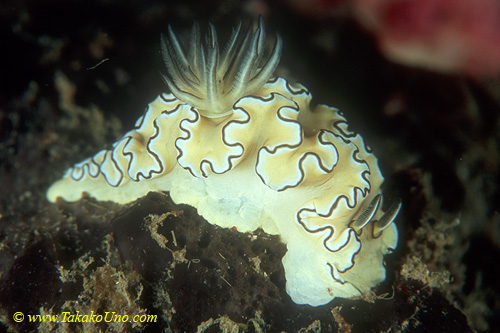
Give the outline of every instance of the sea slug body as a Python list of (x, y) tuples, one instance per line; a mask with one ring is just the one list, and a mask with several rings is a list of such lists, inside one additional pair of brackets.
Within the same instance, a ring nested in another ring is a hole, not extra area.
[(304, 86), (287, 82), (284, 78), (272, 76), (281, 56), (282, 42), (278, 35), (270, 56), (264, 57), (265, 34), (262, 18), (257, 28), (242, 34), (241, 24), (235, 29), (224, 50), (220, 53), (215, 29), (210, 24), (205, 45), (201, 44), (198, 26), (193, 27), (189, 49), (186, 54), (170, 28), (161, 41), (168, 75), (163, 76), (172, 94), (161, 93), (146, 109), (133, 128), (114, 144), (111, 150), (103, 150), (71, 168), (48, 189), (47, 198), (54, 203), (58, 197), (68, 201), (80, 200), (84, 191), (97, 199), (125, 203), (133, 201), (151, 191), (169, 191), (174, 202), (192, 205), (210, 223), (226, 228), (235, 227), (241, 232), (250, 232), (260, 228), (271, 234), (279, 234), (288, 248), (283, 261), (287, 283), (285, 289), (295, 303), (316, 306), (328, 303), (335, 297), (358, 298), (385, 279), (384, 255), (396, 247), (398, 235), (394, 220), (402, 203), (398, 200), (384, 213), (380, 187), (383, 181), (376, 159), (359, 134), (350, 131), (343, 114), (336, 109), (321, 104), (311, 109), (311, 94)]

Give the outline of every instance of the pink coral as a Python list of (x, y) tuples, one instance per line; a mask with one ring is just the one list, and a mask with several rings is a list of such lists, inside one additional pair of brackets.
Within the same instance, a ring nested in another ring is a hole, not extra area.
[(373, 31), (384, 54), (393, 61), (409, 65), (427, 68), (432, 70), (478, 76), (486, 75), (491, 76), (500, 74), (500, 2), (496, 0), (354, 0), (354, 10), (358, 19), (364, 26)]

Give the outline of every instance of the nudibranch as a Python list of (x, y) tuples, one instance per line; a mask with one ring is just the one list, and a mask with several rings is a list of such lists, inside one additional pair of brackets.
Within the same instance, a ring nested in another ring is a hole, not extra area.
[(162, 50), (167, 70), (163, 77), (171, 93), (161, 93), (146, 109), (133, 128), (107, 150), (103, 150), (70, 168), (47, 192), (48, 201), (55, 202), (58, 197), (68, 201), (78, 201), (85, 192), (99, 200), (128, 203), (152, 191), (169, 191), (174, 202), (191, 205), (210, 223), (226, 228), (235, 227), (241, 232), (250, 232), (260, 228), (270, 234), (278, 234), (287, 246), (287, 251), (282, 260), (286, 278), (286, 291), (296, 304), (324, 305), (335, 298), (359, 298), (385, 279), (384, 255), (396, 247), (398, 239), (397, 228), (393, 222), (401, 205), (400, 199), (386, 210), (382, 209), (381, 186), (383, 179), (375, 157), (360, 135), (348, 129), (346, 118), (339, 110), (323, 105), (311, 108), (312, 94), (302, 85), (288, 82), (284, 78), (272, 76), (281, 56), (282, 40), (277, 35), (273, 48), (265, 55), (265, 30), (261, 19), (257, 27), (243, 32), (240, 25), (234, 29), (225, 48), (220, 52), (214, 27), (210, 23), (205, 43), (201, 43), (198, 25), (193, 26), (187, 53), (169, 26), (167, 36), (162, 36)]

